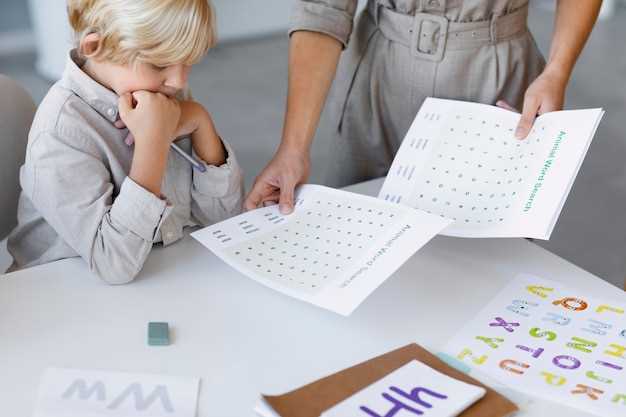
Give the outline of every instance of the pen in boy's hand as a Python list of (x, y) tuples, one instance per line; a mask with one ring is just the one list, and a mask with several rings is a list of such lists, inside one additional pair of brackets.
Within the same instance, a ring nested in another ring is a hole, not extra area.
[(188, 154), (177, 145), (173, 142), (171, 144), (171, 148), (190, 163), (195, 169), (201, 172), (206, 172), (206, 165), (199, 161), (199, 160)]
[[(206, 172), (206, 166), (201, 162), (192, 156), (188, 154), (177, 145), (173, 141), (171, 145), (173, 150), (177, 152), (180, 156), (187, 160), (193, 167), (200, 172)], [(134, 138), (130, 131), (125, 139), (125, 143), (130, 147), (134, 142)], [(115, 126), (119, 129), (126, 128), (125, 124), (121, 120), (115, 121)]]

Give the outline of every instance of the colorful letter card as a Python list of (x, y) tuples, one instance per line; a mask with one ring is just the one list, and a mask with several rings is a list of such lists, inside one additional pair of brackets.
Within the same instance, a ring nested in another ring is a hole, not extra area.
[(114, 373), (95, 371), (60, 369), (51, 368), (45, 372), (40, 388), (38, 402), (33, 417), (133, 417), (137, 416), (164, 417), (196, 417), (199, 383), (199, 379), (156, 375)]
[(422, 415), (430, 417), (454, 417), (484, 396), (486, 392), (484, 388), (468, 384), (449, 377), (436, 371), (420, 362), (413, 360), (370, 386), (323, 413), (321, 417), (380, 417), (400, 415)]
[(555, 282), (524, 275), (516, 278), (465, 327), (444, 349), (447, 353), (516, 390), (545, 399), (559, 402), (604, 417), (626, 417), (626, 301), (603, 301)]

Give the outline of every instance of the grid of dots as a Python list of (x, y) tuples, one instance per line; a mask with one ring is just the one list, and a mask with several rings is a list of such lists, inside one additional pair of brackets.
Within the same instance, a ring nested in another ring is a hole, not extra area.
[(229, 248), (226, 256), (274, 283), (308, 293), (318, 292), (341, 274), (348, 264), (358, 261), (378, 238), (400, 219), (401, 210), (381, 204), (371, 203), (364, 204), (340, 199), (333, 195), (329, 200), (320, 195), (305, 201), (295, 213), (289, 217), (289, 222), (275, 229)]
[(478, 225), (491, 225), (504, 222), (513, 204), (519, 197), (520, 190), (528, 177), (537, 155), (543, 147), (542, 138), (545, 131), (545, 126), (536, 125), (527, 139), (520, 141), (514, 137), (514, 126), (489, 121), (470, 115), (456, 114), (453, 118), (454, 124), (445, 128), (442, 142), (417, 181), (415, 200), (418, 208), (454, 220), (457, 224)]

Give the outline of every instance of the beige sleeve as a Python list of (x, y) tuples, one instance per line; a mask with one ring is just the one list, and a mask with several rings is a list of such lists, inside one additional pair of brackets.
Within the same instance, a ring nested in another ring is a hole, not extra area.
[[(241, 213), (243, 204), (244, 189), (243, 182), (243, 174), (232, 148), (229, 144), (223, 141), (227, 156), (226, 163), (220, 166), (206, 165), (206, 172), (199, 172), (193, 169), (192, 202), (192, 214), (196, 223), (205, 226), (221, 221)], [(194, 151), (193, 156), (199, 160), (201, 160)]]
[(341, 42), (344, 48), (347, 46), (352, 32), (355, 13), (358, 4), (358, 0), (297, 0), (294, 7), (291, 19), (289, 34), (299, 31), (310, 31), (323, 33), (331, 36)]

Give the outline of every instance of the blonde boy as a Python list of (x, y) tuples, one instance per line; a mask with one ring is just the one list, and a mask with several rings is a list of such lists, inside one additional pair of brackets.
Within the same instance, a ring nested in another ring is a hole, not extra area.
[[(40, 105), (30, 132), (25, 163), (21, 170), (22, 193), (19, 204), (18, 225), (9, 238), (8, 247), (15, 261), (9, 271), (70, 257), (81, 256), (93, 271), (109, 284), (121, 284), (131, 282), (141, 269), (155, 242), (170, 245), (183, 237), (183, 227), (211, 224), (240, 212), (243, 193), (242, 174), (231, 148), (219, 138), (209, 114), (199, 103), (183, 99), (191, 66), (200, 60), (215, 42), (214, 16), (208, 0), (68, 0), (69, 21), (76, 35), (77, 47), (71, 52), (63, 78), (53, 86)], [(170, 150), (171, 142), (182, 137), (175, 143), (201, 161), (206, 171), (195, 170), (184, 158)], [(134, 146), (127, 144), (127, 137), (134, 137)]]

